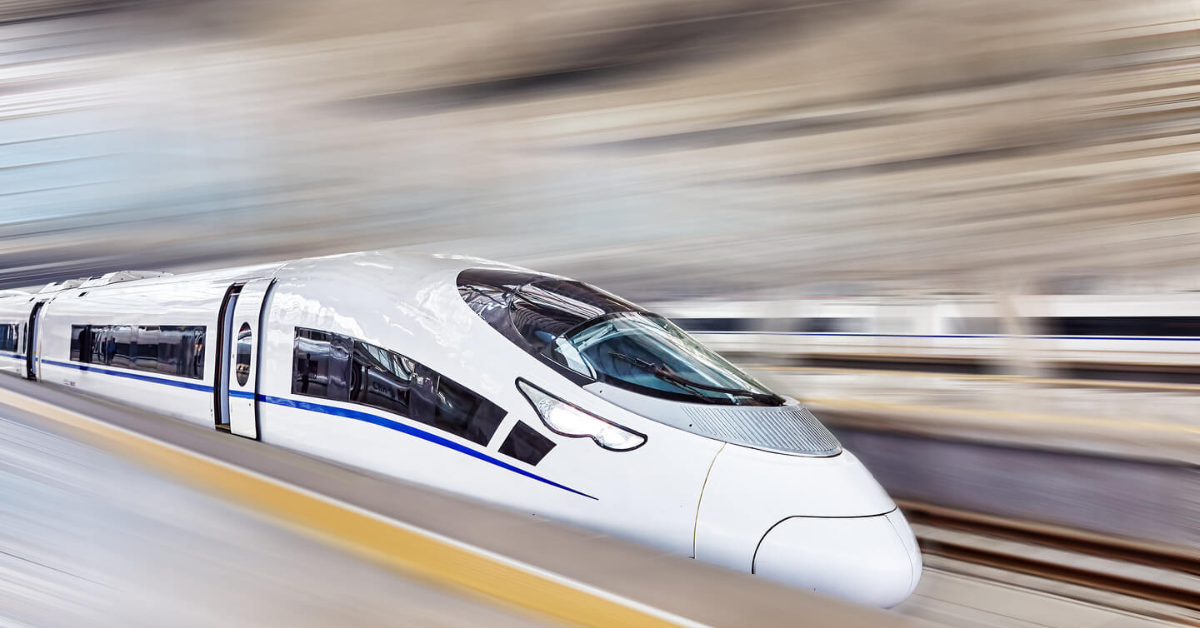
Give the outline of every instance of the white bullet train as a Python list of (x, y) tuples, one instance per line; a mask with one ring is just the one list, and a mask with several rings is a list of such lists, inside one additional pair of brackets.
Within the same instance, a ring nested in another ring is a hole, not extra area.
[(579, 525), (713, 563), (879, 607), (897, 605), (915, 589), (922, 572), (921, 555), (903, 514), (866, 469), (800, 404), (767, 389), (661, 317), (590, 285), (476, 258), (378, 251), (181, 275), (127, 272), (45, 286), (40, 292), (0, 295), (0, 369), (261, 441)]

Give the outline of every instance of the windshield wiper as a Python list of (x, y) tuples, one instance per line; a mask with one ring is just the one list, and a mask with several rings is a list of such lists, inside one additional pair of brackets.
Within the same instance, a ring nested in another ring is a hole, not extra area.
[(693, 381), (679, 374), (668, 366), (651, 362), (617, 352), (609, 352), (609, 355), (642, 368), (658, 378), (684, 387), (701, 390), (751, 398), (761, 403), (776, 405), (781, 405), (781, 400), (776, 394), (762, 393), (745, 389), (722, 387)]

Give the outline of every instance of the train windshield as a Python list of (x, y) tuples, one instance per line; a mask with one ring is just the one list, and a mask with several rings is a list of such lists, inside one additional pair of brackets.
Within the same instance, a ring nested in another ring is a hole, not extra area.
[(625, 312), (602, 317), (557, 339), (551, 353), (552, 358), (571, 369), (598, 381), (656, 396), (686, 397), (691, 401), (732, 405), (784, 405), (784, 400), (754, 380), (714, 352), (697, 342), (676, 326), (660, 316), (641, 312)]
[(780, 406), (786, 402), (664, 318), (599, 289), (580, 282), (524, 271), (496, 269), (467, 269), (457, 277), (460, 296), (483, 319), (514, 343), (582, 384), (598, 381), (646, 395), (694, 403), (727, 405)]

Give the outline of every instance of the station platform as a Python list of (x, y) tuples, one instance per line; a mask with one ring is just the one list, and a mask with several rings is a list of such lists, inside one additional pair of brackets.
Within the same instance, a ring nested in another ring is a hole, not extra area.
[[(892, 612), (867, 609), (597, 535), (330, 464), (267, 446), (4, 377), (0, 384), (0, 488), (7, 497), (0, 506), (0, 621), (19, 626), (113, 625), (476, 626), (791, 626), (801, 616), (809, 626), (866, 626), (998, 628), (1167, 625), (1159, 619), (1013, 582), (1015, 577), (976, 572), (933, 556), (917, 594)], [(207, 467), (212, 464), (263, 481), (249, 494)], [(430, 564), (452, 557), (439, 542), (473, 552), (486, 561), (449, 560), (454, 569), (438, 572)], [(316, 500), (298, 509), (285, 505), (298, 496)], [(545, 580), (522, 580), (514, 566)], [(419, 539), (387, 531), (420, 532)]]
[[(604, 627), (791, 626), (802, 616), (810, 626), (919, 628), (928, 622), (815, 594), (591, 532), (330, 463), (259, 443), (10, 377), (0, 378), (0, 435), (6, 448), (3, 482), (22, 498), (4, 502), (2, 536), (9, 576), (0, 595), (17, 595), (13, 603), (0, 604), (25, 625), (79, 625), (54, 619), (57, 607), (68, 602), (77, 616), (103, 615), (115, 604), (124, 608), (113, 616), (129, 619), (147, 605), (168, 616), (195, 612), (197, 626), (219, 617), (234, 625), (279, 625), (288, 616), (277, 609), (302, 599), (291, 611), (308, 618), (294, 625), (329, 625), (341, 614), (372, 625), (563, 625)], [(64, 583), (82, 578), (91, 583), (73, 588)], [(127, 625), (180, 625), (170, 621)], [(462, 618), (441, 619), (462, 609)]]

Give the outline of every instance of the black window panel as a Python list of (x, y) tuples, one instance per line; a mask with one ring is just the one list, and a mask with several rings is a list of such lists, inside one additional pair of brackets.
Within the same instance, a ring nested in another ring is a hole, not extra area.
[(159, 351), (160, 333), (158, 326), (139, 326), (137, 330), (136, 343), (134, 347), (133, 368), (144, 371), (157, 372)]
[(203, 351), (206, 328), (202, 326), (122, 326), (72, 325), (71, 361), (102, 364), (203, 380)]
[(486, 269), (465, 269), (456, 277), (460, 295), (469, 306), (492, 326), (521, 347), (534, 354), (541, 352), (558, 336), (577, 326), (604, 315), (622, 312), (641, 311), (637, 306), (605, 291), (580, 282), (526, 271)]
[(409, 400), (413, 374), (414, 364), (406, 358), (370, 344), (355, 340), (353, 346), (350, 401), (405, 416), (410, 416)]
[(1098, 317), (1061, 317), (1040, 319), (1041, 328), (1051, 335), (1078, 336), (1101, 336), (1192, 337), (1200, 336), (1200, 317)]
[(133, 366), (135, 340), (133, 327), (128, 325), (117, 325), (112, 328), (113, 350), (109, 364), (115, 367), (130, 368)]
[(15, 324), (5, 324), (0, 326), (0, 351), (16, 352), (18, 346), (17, 342), (18, 326)]
[(350, 338), (340, 335), (297, 327), (294, 343), (293, 393), (340, 401), (349, 401), (350, 359)]
[(537, 465), (557, 444), (523, 422), (518, 421), (501, 446), (499, 452), (531, 465)]
[(204, 327), (185, 328), (185, 338), (184, 353), (181, 357), (187, 362), (180, 365), (181, 373), (196, 379), (204, 379), (204, 369), (206, 338), (206, 331)]
[(294, 344), (292, 393), (370, 406), (416, 420), (482, 445), (488, 444), (506, 413), (502, 408), (430, 369), (405, 357), (370, 344), (332, 333), (297, 327)]
[(487, 445), (506, 413), (502, 408), (445, 377), (437, 377), (435, 409), (432, 425), (436, 427), (481, 445)]
[[(186, 328), (178, 326), (160, 326), (158, 329), (156, 362), (157, 372), (161, 374), (187, 376), (189, 361), (185, 357), (189, 352), (189, 348), (192, 343), (192, 339)], [(141, 338), (139, 334), (139, 349), (141, 346)]]
[(94, 352), (92, 327), (88, 325), (72, 325), (70, 360), (85, 363), (89, 363), (92, 361)]
[(90, 333), (92, 337), (93, 352), (91, 362), (101, 364), (108, 364), (112, 349), (109, 326), (90, 326)]
[(87, 330), (86, 326), (73, 325), (71, 329), (70, 360), (73, 361), (79, 361), (80, 357), (80, 338), (82, 334), (86, 334)]

